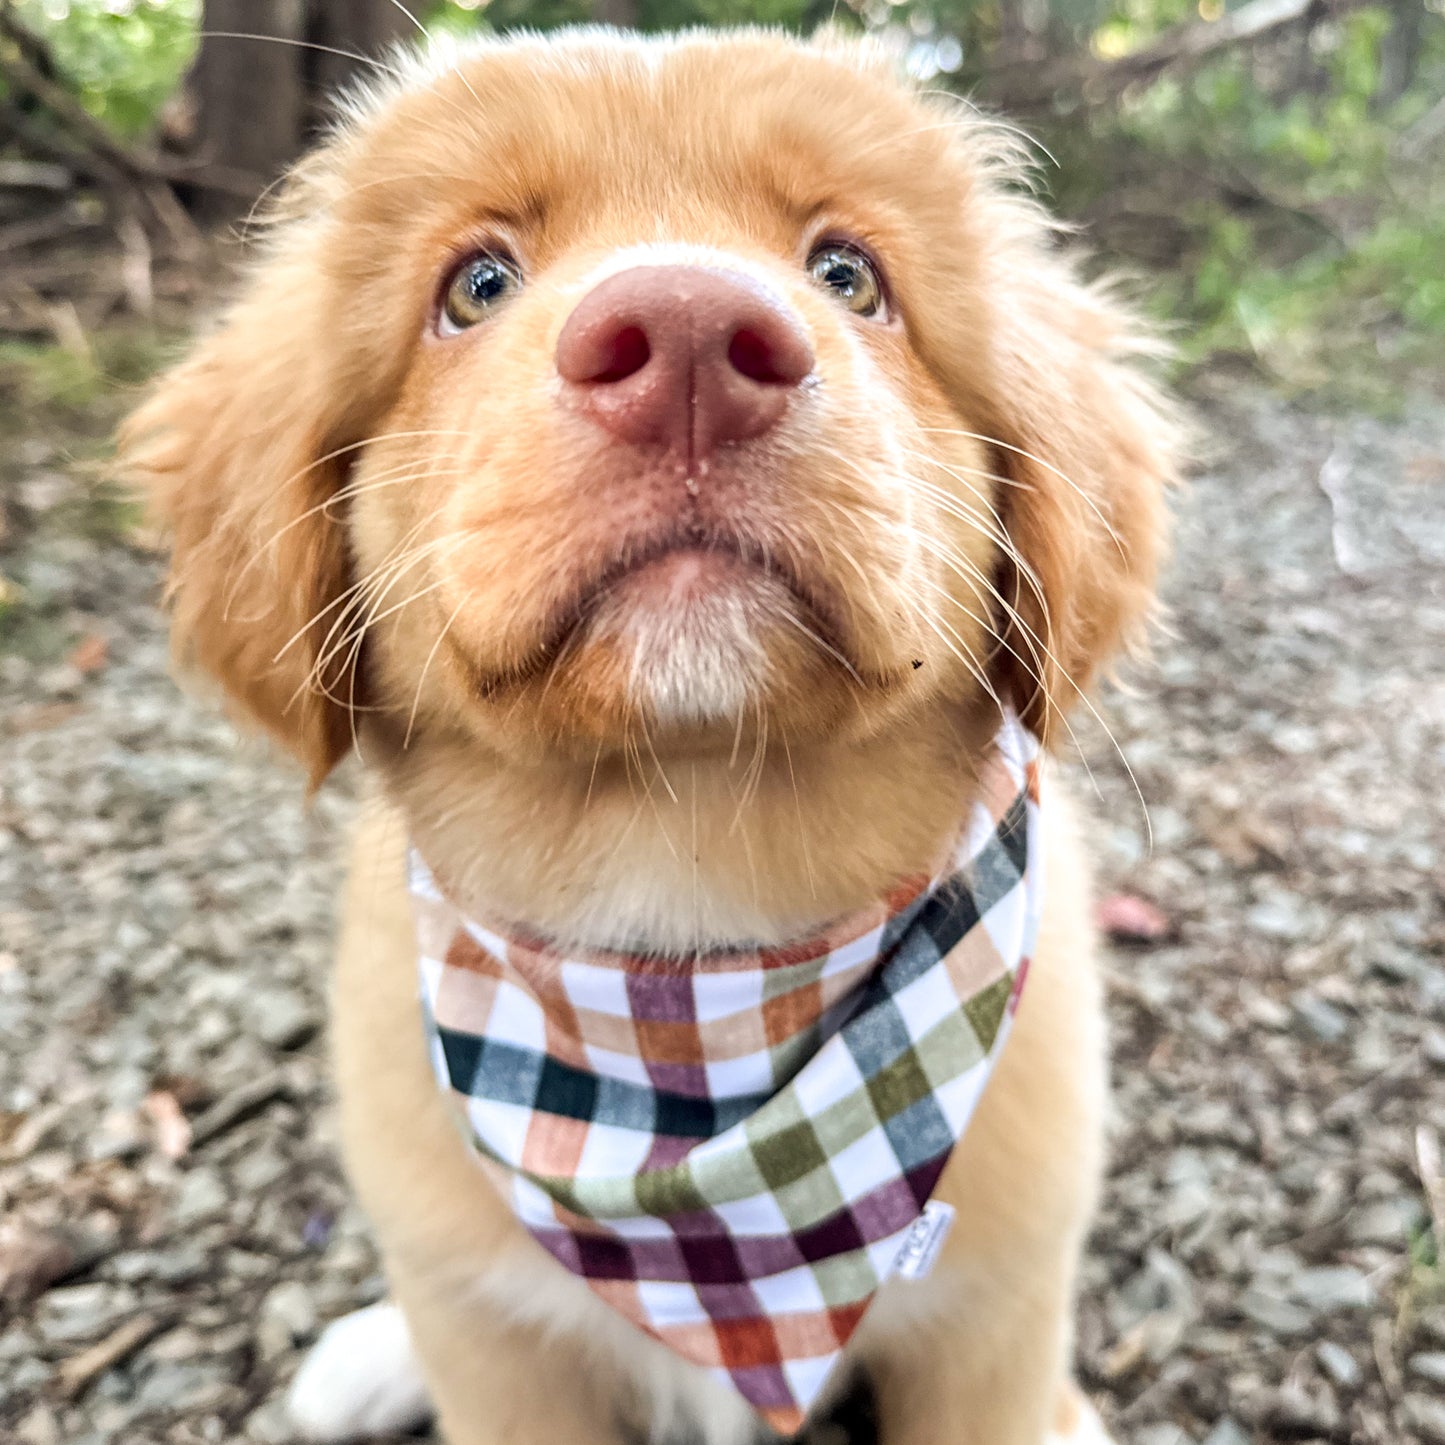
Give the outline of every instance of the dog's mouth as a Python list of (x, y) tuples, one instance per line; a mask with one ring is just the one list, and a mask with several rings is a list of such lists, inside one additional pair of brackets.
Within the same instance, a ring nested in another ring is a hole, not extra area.
[(590, 637), (646, 630), (649, 639), (660, 640), (671, 626), (697, 625), (709, 605), (723, 598), (744, 608), (758, 628), (776, 624), (804, 638), (822, 658), (862, 689), (888, 686), (888, 680), (862, 665), (834, 590), (782, 551), (743, 535), (690, 526), (622, 548), (614, 563), (583, 579), (549, 614), (537, 642), (519, 662), (505, 668), (485, 669), (473, 657), (461, 656), (477, 695), (487, 700), (540, 679), (582, 652)]

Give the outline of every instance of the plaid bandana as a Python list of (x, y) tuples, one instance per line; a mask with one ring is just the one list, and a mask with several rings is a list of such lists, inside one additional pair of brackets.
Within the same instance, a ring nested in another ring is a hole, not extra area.
[(493, 931), (454, 910), (414, 851), (411, 868), (427, 1029), (437, 1076), (462, 1106), (473, 1141), (503, 1195), (532, 1236), (625, 1318), (740, 1391), (774, 1430), (796, 1432), (880, 1284), (893, 1273), (916, 1276), (938, 1241), (930, 1195), (967, 1125), (1007, 1033), (1035, 942), (1039, 905), (1037, 744), (1011, 715), (1002, 726), (956, 849), (934, 878), (913, 878), (880, 902), (810, 940), (781, 947), (674, 959), (556, 948), (544, 940)]

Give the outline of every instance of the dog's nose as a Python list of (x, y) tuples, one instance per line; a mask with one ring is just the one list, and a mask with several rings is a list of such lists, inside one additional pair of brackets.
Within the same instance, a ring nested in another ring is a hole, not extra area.
[(781, 302), (740, 273), (689, 265), (634, 267), (605, 279), (583, 298), (561, 329), (556, 351), (556, 367), (575, 404), (622, 441), (662, 443), (695, 460), (722, 444), (758, 437), (778, 422), (799, 385), (813, 370), (814, 354), (800, 323)]

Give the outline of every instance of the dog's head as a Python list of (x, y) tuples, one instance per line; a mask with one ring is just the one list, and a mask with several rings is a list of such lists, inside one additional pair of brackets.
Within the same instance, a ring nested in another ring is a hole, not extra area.
[(1125, 314), (1072, 276), (1034, 205), (1018, 194), (1011, 146), (959, 106), (915, 94), (875, 52), (833, 41), (811, 46), (765, 35), (636, 42), (598, 33), (488, 45), (447, 63), (424, 63), (354, 103), (335, 135), (288, 180), (264, 257), (237, 307), (129, 423), (126, 449), (174, 532), (173, 598), (178, 639), (250, 715), (299, 753), (319, 780), (351, 744), (357, 710), (398, 738), (467, 735), (501, 756), (542, 747), (587, 760), (628, 748), (639, 724), (653, 748), (698, 756), (764, 730), (793, 740), (862, 737), (1003, 698), (1044, 731), (1146, 612), (1156, 566), (1173, 434), (1153, 392), (1131, 367), (1140, 344)]

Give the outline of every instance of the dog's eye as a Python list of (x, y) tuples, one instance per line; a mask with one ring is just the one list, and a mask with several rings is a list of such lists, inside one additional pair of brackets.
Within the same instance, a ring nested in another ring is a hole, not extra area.
[(837, 295), (853, 313), (867, 318), (885, 319), (886, 305), (882, 283), (874, 264), (860, 250), (846, 244), (834, 242), (821, 245), (813, 251), (808, 260), (808, 269), (814, 280)]
[(479, 324), (504, 299), (521, 287), (521, 274), (515, 262), (501, 254), (483, 253), (471, 257), (457, 268), (447, 285), (438, 319), (438, 331), (443, 335), (453, 335)]

